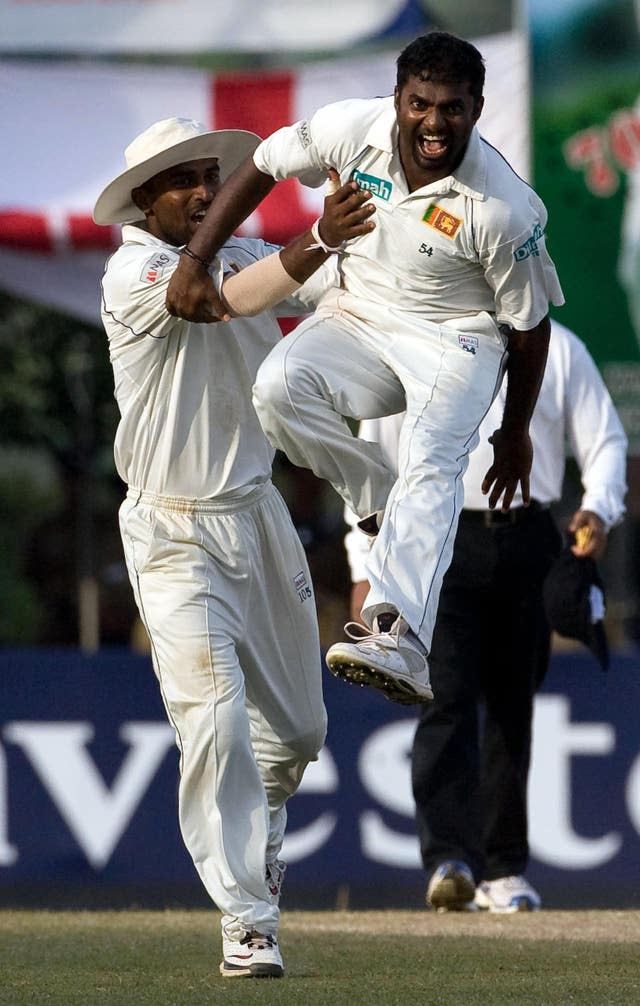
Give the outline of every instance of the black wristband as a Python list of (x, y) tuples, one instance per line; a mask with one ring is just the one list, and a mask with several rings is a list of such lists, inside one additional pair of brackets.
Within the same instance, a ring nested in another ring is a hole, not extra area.
[(200, 264), (204, 269), (208, 271), (210, 263), (203, 258), (192, 251), (189, 247), (185, 246), (181, 251), (180, 254), (184, 254)]

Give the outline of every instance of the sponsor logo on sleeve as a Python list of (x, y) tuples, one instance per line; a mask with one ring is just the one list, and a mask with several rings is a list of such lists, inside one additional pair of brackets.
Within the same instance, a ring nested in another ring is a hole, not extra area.
[(393, 186), (391, 182), (365, 173), (360, 172), (356, 169), (351, 173), (350, 180), (355, 180), (360, 188), (370, 191), (372, 195), (376, 196), (384, 201), (389, 201), (390, 199)]
[(151, 284), (156, 282), (162, 275), (165, 268), (172, 260), (168, 254), (164, 253), (159, 253), (149, 259), (143, 268), (140, 278), (142, 282)]
[(436, 204), (431, 204), (427, 209), (422, 218), (423, 222), (436, 230), (448, 238), (454, 240), (464, 220), (443, 209)]
[(297, 124), (296, 131), (298, 138), (303, 149), (307, 149), (313, 143), (308, 120), (303, 120)]
[(531, 236), (522, 244), (514, 250), (514, 258), (516, 262), (520, 262), (532, 256), (538, 257), (540, 253), (538, 243), (543, 237), (543, 232), (539, 222), (535, 227)]
[(462, 334), (458, 334), (458, 342), (462, 349), (472, 355), (475, 355), (477, 351), (479, 343), (478, 337)]

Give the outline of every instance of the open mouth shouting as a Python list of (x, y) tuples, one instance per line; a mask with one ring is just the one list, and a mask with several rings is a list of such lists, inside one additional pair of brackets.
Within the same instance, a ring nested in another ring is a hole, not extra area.
[(430, 160), (444, 156), (449, 148), (449, 141), (447, 135), (442, 134), (420, 134), (417, 138), (417, 144), (419, 152), (423, 157)]
[(197, 227), (201, 223), (205, 216), (208, 206), (204, 206), (196, 210), (191, 216), (191, 220), (193, 224)]

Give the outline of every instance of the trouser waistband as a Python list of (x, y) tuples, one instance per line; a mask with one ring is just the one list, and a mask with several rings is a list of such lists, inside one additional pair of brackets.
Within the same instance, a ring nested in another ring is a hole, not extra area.
[(192, 499), (181, 497), (156, 494), (129, 487), (127, 494), (127, 498), (143, 504), (176, 513), (190, 514), (201, 513), (226, 513), (235, 512), (249, 508), (259, 502), (267, 496), (272, 487), (271, 481), (261, 484), (244, 493), (230, 493), (214, 499)]
[(478, 523), (490, 527), (519, 524), (536, 515), (549, 510), (549, 506), (532, 499), (527, 507), (521, 505), (511, 508), (507, 513), (497, 509), (475, 510), (462, 509), (459, 520), (469, 523)]

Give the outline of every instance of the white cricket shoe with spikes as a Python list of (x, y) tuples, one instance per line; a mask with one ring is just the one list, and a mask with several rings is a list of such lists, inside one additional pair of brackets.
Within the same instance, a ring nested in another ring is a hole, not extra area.
[(409, 628), (402, 618), (398, 616), (389, 631), (373, 633), (355, 621), (345, 624), (345, 632), (353, 642), (335, 643), (326, 653), (326, 664), (333, 675), (352, 683), (370, 686), (379, 690), (389, 699), (405, 705), (427, 702), (433, 699), (426, 656), (417, 641), (413, 641)]

